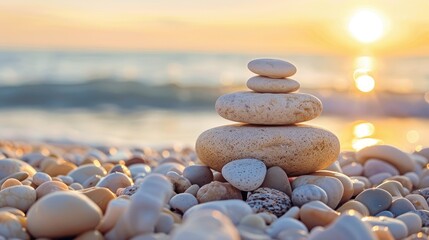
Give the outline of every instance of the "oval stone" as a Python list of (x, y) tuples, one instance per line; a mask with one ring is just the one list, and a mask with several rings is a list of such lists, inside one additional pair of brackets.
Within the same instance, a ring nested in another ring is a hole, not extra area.
[(355, 200), (360, 202), (364, 204), (368, 209), (371, 215), (375, 215), (380, 212), (384, 210), (387, 210), (391, 205), (392, 201), (392, 197), (390, 193), (383, 189), (373, 188), (369, 189), (367, 189), (360, 193), (355, 199)]
[(0, 160), (0, 179), (2, 179), (11, 175), (18, 172), (24, 172), (28, 173), (29, 176), (33, 176), (36, 172), (36, 170), (30, 165), (23, 161), (16, 159), (9, 158), (5, 159)]
[(378, 159), (386, 162), (392, 165), (402, 174), (414, 171), (414, 163), (410, 156), (405, 153), (397, 148), (389, 145), (373, 145), (375, 146), (370, 146), (362, 149), (356, 153), (356, 157), (359, 162), (363, 163), (372, 158)]
[(222, 174), (227, 181), (232, 185), (238, 189), (242, 191), (252, 191), (258, 188), (263, 183), (266, 173), (266, 168), (265, 164), (261, 161), (256, 159), (240, 159), (229, 162), (222, 169)]
[(285, 78), (291, 76), (295, 74), (297, 70), (295, 66), (292, 64), (288, 62), (282, 60), (276, 59), (267, 59), (269, 58), (264, 59), (260, 58), (262, 59), (255, 59), (249, 62), (247, 66), (249, 70), (256, 74), (272, 78)]
[(246, 84), (248, 88), (256, 92), (265, 93), (288, 93), (296, 91), (300, 88), (300, 83), (292, 79), (273, 79), (265, 77), (259, 76), (254, 76), (248, 80)]
[(223, 126), (207, 130), (200, 135), (196, 143), (196, 152), (201, 161), (216, 171), (220, 171), (224, 165), (236, 159), (253, 158), (263, 161), (267, 167), (278, 166), (285, 170), (288, 176), (295, 176), (310, 173), (324, 168), (328, 166), (337, 159), (340, 150), (340, 146), (337, 136), (326, 130), (306, 125), (288, 126), (260, 126), (235, 124)]
[(310, 94), (298, 93), (278, 94), (280, 93), (259, 93), (242, 91), (244, 92), (237, 92), (224, 95), (218, 98), (215, 105), (217, 113), (222, 117), (231, 121), (264, 125), (284, 125), (298, 123), (311, 120), (319, 116), (322, 111), (322, 104), (320, 100)]

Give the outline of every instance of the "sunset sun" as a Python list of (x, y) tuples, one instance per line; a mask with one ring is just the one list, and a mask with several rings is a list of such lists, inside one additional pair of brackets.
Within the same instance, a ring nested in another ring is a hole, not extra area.
[(372, 10), (359, 10), (352, 16), (349, 22), (348, 29), (352, 36), (362, 43), (370, 43), (375, 41), (379, 39), (383, 34), (385, 30), (385, 25), (381, 16), (376, 12)]

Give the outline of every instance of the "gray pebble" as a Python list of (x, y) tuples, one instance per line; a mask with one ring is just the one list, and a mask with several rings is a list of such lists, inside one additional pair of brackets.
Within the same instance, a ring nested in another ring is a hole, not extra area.
[(326, 193), (323, 189), (318, 186), (311, 184), (305, 184), (294, 189), (291, 196), (292, 200), (294, 206), (296, 206), (300, 207), (306, 203), (317, 200), (327, 204), (328, 200), (328, 197)]
[(213, 174), (209, 167), (202, 165), (193, 165), (185, 168), (183, 172), (183, 176), (188, 179), (191, 183), (192, 184), (196, 184), (200, 187), (213, 181)]
[(380, 212), (384, 210), (387, 210), (391, 205), (392, 201), (392, 197), (390, 193), (383, 189), (371, 188), (372, 189), (367, 189), (362, 192), (357, 196), (356, 196), (355, 200), (360, 202), (364, 204), (368, 209), (371, 215), (373, 216)]
[(404, 198), (397, 198), (393, 200), (392, 204), (389, 209), (389, 211), (393, 213), (395, 216), (399, 216), (404, 213), (416, 210), (414, 206), (408, 199)]
[(280, 191), (274, 189), (268, 188), (259, 188), (250, 194), (246, 201), (249, 206), (257, 213), (262, 212), (268, 212), (273, 214), (279, 217), (283, 215), (286, 211), (292, 207), (292, 203), (288, 195)]
[(184, 213), (190, 208), (198, 204), (198, 202), (195, 196), (189, 193), (180, 193), (171, 198), (169, 203), (172, 209), (177, 210), (178, 210), (182, 213)]

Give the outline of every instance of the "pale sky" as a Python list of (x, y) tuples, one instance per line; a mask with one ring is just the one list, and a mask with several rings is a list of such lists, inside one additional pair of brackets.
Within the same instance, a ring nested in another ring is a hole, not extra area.
[[(345, 1), (341, 0), (299, 1), (271, 0), (218, 0), (214, 1), (202, 0), (105, 0), (99, 1), (77, 0), (0, 0), (0, 49), (20, 48), (139, 50), (209, 51), (214, 52), (258, 52), (360, 54), (366, 50), (380, 54), (429, 54), (429, 0), (404, 1), (400, 0)], [(362, 8), (372, 9), (380, 14), (385, 21), (384, 34), (377, 42), (367, 45), (360, 43), (350, 35), (347, 29), (348, 22), (353, 13)]]

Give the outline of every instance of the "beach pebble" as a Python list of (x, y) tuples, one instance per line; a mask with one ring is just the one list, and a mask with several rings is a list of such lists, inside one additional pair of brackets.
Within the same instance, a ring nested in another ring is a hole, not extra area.
[(323, 169), (324, 170), (330, 171), (331, 172), (335, 172), (342, 173), (342, 171), (341, 167), (339, 163), (339, 161), (334, 161), (334, 162), (330, 164), (330, 165)]
[(43, 161), (41, 165), (40, 170), (53, 177), (61, 175), (66, 175), (78, 167), (73, 163), (62, 160), (56, 159), (48, 158)]
[(36, 170), (30, 165), (23, 161), (17, 159), (9, 158), (5, 158), (7, 159), (2, 159), (0, 162), (0, 179), (2, 179), (11, 175), (12, 174), (19, 172), (26, 172), (29, 176), (33, 176), (36, 172)]
[(173, 228), (174, 224), (174, 220), (172, 216), (168, 214), (162, 212), (155, 226), (155, 232), (160, 233), (160, 232), (162, 233), (169, 234)]
[(86, 197), (76, 192), (70, 191), (66, 192), (59, 192), (53, 193), (37, 201), (29, 210), (27, 216), (27, 228), (31, 235), (37, 238), (56, 238), (77, 235), (93, 229), (98, 225), (102, 217), (102, 213), (98, 206)]
[(422, 227), (422, 221), (419, 215), (413, 212), (407, 212), (395, 218), (403, 222), (407, 227), (408, 231), (408, 235), (414, 234), (420, 232), (420, 231)]
[(191, 183), (192, 184), (196, 184), (201, 187), (213, 181), (213, 174), (209, 167), (202, 165), (192, 165), (187, 167), (186, 167), (183, 172), (183, 176), (188, 179)]
[(70, 176), (58, 175), (57, 177), (53, 177), (52, 180), (58, 179), (64, 183), (69, 186), (70, 185), (74, 182), (74, 179), (71, 177)]
[(169, 203), (172, 209), (177, 210), (178, 210), (182, 213), (184, 213), (190, 208), (198, 204), (198, 200), (196, 199), (194, 195), (187, 193), (180, 193), (171, 198)]
[(162, 164), (161, 164), (152, 170), (153, 173), (157, 173), (161, 174), (166, 175), (168, 172), (173, 171), (181, 175), (185, 168), (185, 166), (183, 166), (183, 164), (175, 162), (167, 162)]
[(416, 209), (417, 210), (429, 210), (429, 206), (426, 200), (422, 195), (416, 194), (410, 194), (404, 197), (409, 200), (414, 206)]
[(9, 180), (10, 179), (16, 179), (14, 180), (22, 181), (26, 180), (29, 176), (30, 175), (26, 172), (17, 172), (15, 173), (14, 173), (0, 180), (0, 186), (4, 184), (3, 183)]
[(38, 172), (34, 174), (32, 179), (33, 185), (34, 183), (37, 187), (38, 186), (45, 182), (51, 181), (52, 179), (49, 175), (43, 172)]
[(374, 226), (373, 228), (372, 226), (372, 231), (376, 237), (380, 240), (395, 240), (394, 236), (393, 236), (389, 230), (389, 228), (385, 226)]
[(200, 188), (197, 184), (195, 184), (191, 185), (188, 189), (186, 189), (185, 193), (188, 193), (194, 195), (192, 196), (197, 196), (197, 193)]
[(412, 188), (417, 188), (419, 184), (419, 182), (420, 180), (418, 175), (414, 172), (407, 172), (409, 173), (405, 173), (403, 176), (407, 178), (411, 181), (412, 185)]
[(191, 183), (188, 179), (178, 174), (177, 172), (173, 171), (169, 171), (168, 173), (167, 171), (166, 177), (170, 180), (173, 185), (174, 189), (176, 193), (182, 193), (186, 191), (192, 184)]
[(103, 187), (92, 187), (94, 188), (89, 188), (81, 190), (80, 192), (93, 201), (100, 208), (103, 213), (105, 212), (110, 201), (116, 198), (115, 194), (107, 188)]
[(358, 176), (362, 175), (363, 171), (363, 167), (362, 164), (354, 162), (351, 163), (342, 167), (342, 172), (348, 176)]
[(18, 209), (24, 212), (26, 212), (36, 200), (37, 197), (35, 189), (29, 186), (12, 186), (7, 188), (0, 191), (0, 207), (13, 207)]
[(352, 179), (353, 189), (353, 197), (357, 196), (360, 193), (364, 190), (365, 190), (365, 183), (362, 182), (356, 179)]
[(387, 191), (394, 197), (401, 197), (406, 195), (403, 187), (401, 183), (397, 181), (393, 180), (388, 180), (386, 181), (385, 181), (376, 187), (376, 188), (383, 189)]
[(280, 217), (282, 218), (290, 218), (299, 219), (299, 216), (300, 208), (296, 206), (294, 206), (290, 208), (285, 214)]
[(84, 188), (88, 188), (96, 186), (97, 184), (103, 177), (102, 177), (98, 175), (93, 175), (95, 176), (92, 176), (85, 181), (82, 185)]
[(116, 193), (117, 189), (120, 188), (125, 188), (131, 186), (133, 183), (132, 179), (125, 174), (121, 172), (115, 172), (107, 175), (100, 180), (96, 185), (96, 187), (104, 187), (109, 189), (114, 193)]
[(0, 211), (0, 236), (5, 237), (5, 239), (30, 239), (29, 237), (22, 226), (20, 221), (17, 216), (13, 214), (6, 211)]
[(164, 175), (153, 173), (144, 178), (138, 190), (132, 197), (128, 206), (114, 226), (105, 236), (106, 240), (121, 239), (127, 239), (140, 234), (149, 233), (153, 232), (158, 219), (164, 206), (167, 204), (170, 199), (173, 192), (173, 187), (171, 183)]
[(369, 181), (370, 181), (372, 185), (378, 185), (382, 183), (383, 181), (393, 176), (390, 173), (386, 172), (381, 172), (383, 173), (379, 173), (374, 175), (370, 177), (369, 176)]
[(350, 211), (348, 210), (353, 210), (359, 213), (360, 215), (365, 216), (369, 216), (370, 214), (368, 209), (365, 205), (360, 202), (353, 200), (349, 200), (349, 201), (345, 203), (340, 207), (335, 211), (337, 211), (341, 213), (346, 212)]
[(39, 186), (38, 186), (36, 190), (37, 198), (38, 199), (42, 198), (44, 196), (54, 192), (61, 191), (68, 191), (69, 189), (67, 185), (65, 183), (57, 181), (49, 181), (43, 183)]
[(101, 233), (105, 233), (112, 229), (113, 227), (120, 218), (125, 211), (125, 210), (128, 206), (130, 202), (130, 200), (125, 199), (121, 198), (117, 198), (112, 200), (108, 203), (106, 210), (106, 211), (100, 223), (97, 227), (97, 228)]
[(225, 179), (232, 185), (238, 189), (242, 191), (252, 191), (258, 188), (263, 182), (265, 178), (266, 172), (266, 168), (265, 164), (261, 161), (256, 159), (238, 159), (240, 160), (235, 160), (228, 163), (222, 168), (222, 174)]
[(69, 188), (72, 190), (81, 190), (85, 188), (79, 183), (76, 182), (71, 184), (70, 183)]
[[(297, 188), (300, 186), (307, 184), (312, 184), (316, 185), (324, 190), (327, 195), (328, 200), (327, 205), (332, 208), (335, 209), (340, 202), (343, 196), (344, 190), (343, 183), (342, 185), (341, 181), (334, 177), (326, 176), (303, 175), (296, 178), (292, 183), (293, 189)], [(350, 189), (353, 190), (353, 188)]]
[(199, 204), (189, 209), (184, 215), (184, 220), (191, 215), (194, 214), (198, 215), (200, 211), (207, 210), (216, 210), (220, 212), (229, 218), (230, 218), (233, 223), (237, 225), (244, 217), (248, 215), (253, 213), (252, 208), (242, 200), (224, 200), (220, 201), (215, 201)]
[(228, 183), (225, 183), (214, 181), (201, 187), (198, 191), (196, 196), (198, 200), (199, 203), (203, 203), (211, 201), (223, 200), (232, 199), (242, 199), (242, 196), (240, 190), (239, 190)]
[(82, 165), (68, 173), (68, 176), (73, 177), (74, 181), (79, 183), (83, 185), (85, 181), (95, 175), (104, 176), (106, 175), (106, 171), (103, 168), (90, 164), (86, 165)]
[(214, 179), (213, 179), (214, 181), (223, 182), (227, 182), (222, 175), (221, 172), (217, 172), (217, 171), (213, 173)]
[(396, 175), (398, 176), (393, 176), (385, 180), (386, 181), (393, 180), (398, 182), (409, 191), (412, 191), (413, 189), (413, 184), (410, 179), (404, 176), (402, 176)]
[(273, 79), (261, 76), (255, 76), (248, 79), (248, 80), (246, 84), (248, 88), (256, 92), (263, 93), (288, 93), (296, 91), (300, 88), (300, 86), (299, 82), (292, 79), (281, 79), (280, 81), (277, 79)]
[(267, 167), (275, 166), (279, 166), (286, 172), (289, 177), (310, 173), (324, 168), (336, 160), (340, 149), (338, 138), (334, 134), (322, 129), (301, 124), (298, 126), (265, 126), (243, 125), (237, 124), (218, 127), (206, 131), (199, 136), (196, 145), (196, 152), (201, 161), (217, 171), (220, 171), (225, 164), (234, 160), (246, 158), (251, 156), (264, 162)]
[(74, 239), (75, 240), (104, 240), (104, 238), (102, 234), (98, 231), (96, 230), (92, 230), (81, 234)]
[(395, 217), (393, 213), (387, 210), (383, 210), (385, 211), (382, 211), (376, 214), (375, 216), (378, 217), (383, 217), (381, 216), (386, 217), (393, 218)]
[(364, 168), (363, 175), (369, 178), (374, 175), (377, 174), (385, 172), (390, 173), (392, 176), (399, 175), (399, 173), (397, 169), (392, 165), (387, 162), (376, 159), (368, 159), (364, 164)]
[(300, 210), (300, 218), (302, 222), (306, 225), (308, 229), (311, 229), (317, 226), (326, 226), (333, 222), (340, 214), (332, 209), (330, 207), (323, 203), (319, 201), (313, 201), (303, 205)]
[(23, 185), (20, 181), (14, 178), (10, 178), (8, 179), (1, 184), (0, 190), (1, 190), (5, 189), (9, 187)]
[(429, 197), (429, 187), (425, 188), (417, 189), (417, 190), (412, 193), (414, 193), (418, 194), (422, 196), (426, 199), (428, 199)]
[(386, 227), (388, 228), (392, 235), (396, 240), (399, 240), (404, 238), (408, 236), (408, 230), (406, 225), (401, 221), (400, 220), (388, 217), (373, 217), (370, 216), (362, 218), (362, 221), (369, 224), (373, 227), (375, 226)]
[(228, 217), (221, 212), (214, 210), (205, 209), (189, 216), (184, 222), (181, 226), (174, 230), (171, 236), (171, 240), (194, 240), (207, 239), (207, 236), (210, 236), (210, 239), (238, 240), (240, 240), (240, 236), (238, 231), (234, 225)]
[(356, 196), (355, 200), (360, 202), (364, 204), (368, 209), (370, 213), (370, 215), (375, 215), (380, 212), (384, 210), (387, 210), (391, 205), (392, 201), (392, 197), (390, 193), (383, 189), (371, 188), (372, 189), (367, 189), (362, 192), (357, 196)]
[(319, 176), (327, 176), (336, 178), (342, 183), (343, 187), (343, 193), (341, 198), (340, 203), (343, 203), (347, 201), (352, 197), (354, 193), (353, 182), (351, 178), (344, 174), (339, 172), (327, 170), (320, 170), (312, 174), (312, 175)]
[(411, 212), (418, 214), (422, 221), (422, 226), (425, 227), (429, 227), (429, 211), (427, 210), (416, 210)]
[(286, 173), (283, 169), (277, 166), (273, 166), (273, 167), (268, 168), (264, 181), (261, 186), (261, 187), (265, 187), (275, 189), (281, 191), (285, 193), (290, 197), (292, 193), (291, 186)]
[(242, 92), (236, 92), (223, 95), (217, 99), (215, 106), (217, 113), (224, 118), (233, 121), (253, 124), (270, 125), (285, 125), (298, 123), (308, 121), (321, 115), (322, 109), (322, 104), (319, 99), (310, 94), (298, 93), (290, 93), (286, 94), (276, 93), (258, 93), (247, 91)]
[(267, 232), (271, 237), (275, 238), (278, 236), (280, 232), (291, 229), (300, 230), (304, 231), (304, 232), (308, 233), (308, 230), (306, 226), (301, 222), (295, 219), (291, 218), (281, 218), (273, 223), (267, 230)]
[(326, 204), (327, 204), (328, 200), (328, 198), (326, 192), (321, 188), (316, 185), (310, 184), (306, 184), (298, 187), (293, 190), (291, 197), (294, 206), (296, 206), (300, 207), (306, 203), (310, 202), (311, 201), (320, 201)]
[(131, 175), (133, 179), (137, 177), (135, 176), (146, 176), (151, 172), (151, 168), (149, 165), (141, 163), (137, 164), (130, 165), (129, 167), (128, 167), (130, 171)]
[(406, 238), (404, 239), (407, 240), (427, 240), (429, 237), (429, 235), (425, 234), (421, 232), (418, 232), (420, 233), (413, 234), (409, 236)]
[(265, 230), (267, 226), (265, 221), (260, 215), (256, 214), (250, 214), (242, 218), (239, 224), (240, 227), (249, 228), (256, 230), (262, 231), (266, 231)]
[(254, 73), (259, 75), (264, 76), (271, 78), (284, 78), (289, 77), (295, 74), (297, 70), (295, 66), (292, 64), (288, 62), (282, 60), (276, 59), (263, 58), (259, 59), (255, 59), (249, 62), (247, 66), (250, 71)]
[(267, 225), (271, 225), (272, 223), (278, 219), (278, 217), (271, 213), (267, 212), (259, 212), (261, 213), (256, 213), (256, 215), (260, 217), (264, 220)]
[(131, 178), (131, 173), (128, 167), (122, 164), (117, 164), (113, 166), (108, 172), (109, 174), (113, 173), (118, 172), (125, 174), (126, 176)]
[(125, 188), (118, 188), (117, 192), (116, 190), (116, 195), (118, 196), (122, 195), (131, 196), (138, 190), (139, 186), (140, 185), (132, 185), (130, 186), (129, 186)]
[(366, 147), (360, 150), (356, 154), (356, 158), (360, 163), (364, 163), (370, 159), (378, 159), (386, 162), (390, 164), (396, 168), (401, 175), (407, 172), (412, 172), (414, 169), (414, 165), (413, 161), (410, 156), (405, 153), (397, 148), (389, 145), (374, 145), (372, 146)]
[(399, 198), (395, 198), (392, 203), (392, 204), (388, 210), (394, 214), (394, 216), (399, 216), (405, 213), (410, 212), (416, 210), (414, 206), (408, 199), (401, 197)]
[(324, 230), (313, 235), (313, 234), (307, 239), (310, 240), (338, 239), (359, 240), (363, 239), (368, 240), (376, 240), (378, 239), (371, 230), (371, 227), (367, 224), (361, 221), (361, 216), (357, 213), (353, 211), (350, 211), (341, 215), (330, 225)]
[(288, 210), (293, 206), (289, 197), (289, 196), (282, 192), (274, 189), (266, 188), (259, 188), (251, 193), (247, 198), (246, 202), (253, 210), (253, 211), (257, 213), (262, 212), (268, 212), (273, 214), (279, 217), (283, 215)]

